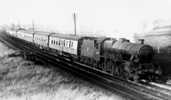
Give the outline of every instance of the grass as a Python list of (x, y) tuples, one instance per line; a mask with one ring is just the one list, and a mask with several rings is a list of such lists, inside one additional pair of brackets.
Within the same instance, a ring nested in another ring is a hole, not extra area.
[(3, 54), (0, 57), (0, 100), (125, 100), (125, 99), (117, 95), (99, 87), (92, 84), (84, 81), (76, 77), (72, 76), (72, 75), (57, 68), (53, 69), (48, 67), (48, 65), (38, 65), (33, 63), (33, 62), (25, 60), (15, 54), (16, 52), (8, 50), (9, 49), (5, 48), (7, 52), (7, 53)]

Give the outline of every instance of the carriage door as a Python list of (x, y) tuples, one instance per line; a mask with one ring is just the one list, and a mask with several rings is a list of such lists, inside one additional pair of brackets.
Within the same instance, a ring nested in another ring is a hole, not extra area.
[(96, 61), (100, 61), (100, 45), (97, 40), (94, 40), (94, 58)]

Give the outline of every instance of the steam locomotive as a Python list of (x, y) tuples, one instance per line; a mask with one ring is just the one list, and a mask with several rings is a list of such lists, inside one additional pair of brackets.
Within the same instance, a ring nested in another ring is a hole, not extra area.
[(152, 81), (158, 78), (162, 73), (162, 71), (160, 67), (153, 64), (152, 61), (154, 54), (153, 48), (151, 46), (143, 44), (132, 43), (128, 40), (123, 38), (118, 40), (113, 38), (103, 37), (80, 36), (65, 34), (53, 33), (37, 31), (17, 30), (10, 30), (6, 33), (13, 38), (17, 38), (33, 44), (41, 49), (47, 49), (51, 52), (67, 57), (73, 61), (78, 61), (87, 65), (91, 66), (92, 70), (96, 69), (98, 71), (103, 72), (116, 77), (127, 80), (137, 81), (143, 79), (150, 81)]

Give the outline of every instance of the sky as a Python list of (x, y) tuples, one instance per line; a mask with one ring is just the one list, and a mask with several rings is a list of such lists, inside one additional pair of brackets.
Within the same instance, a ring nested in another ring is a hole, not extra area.
[(76, 12), (77, 22), (77, 33), (95, 33), (112, 36), (117, 37), (132, 37), (133, 33), (142, 32), (145, 28), (149, 27), (151, 22), (155, 20), (171, 20), (171, 13), (169, 12), (171, 8), (171, 0), (0, 0), (0, 10), (1, 14), (0, 19), (1, 24), (12, 24), (31, 25), (34, 21), (35, 27), (39, 27), (60, 32), (72, 33), (74, 31), (73, 18), (73, 13)]

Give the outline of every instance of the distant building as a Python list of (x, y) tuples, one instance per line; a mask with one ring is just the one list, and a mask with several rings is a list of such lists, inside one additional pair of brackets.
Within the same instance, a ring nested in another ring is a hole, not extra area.
[(144, 39), (144, 43), (147, 44), (148, 44), (154, 47), (154, 49), (159, 53), (163, 53), (161, 52), (166, 53), (171, 53), (171, 25), (167, 25), (167, 26), (154, 27), (152, 31), (142, 34), (135, 34), (135, 40), (138, 41), (138, 39)]

